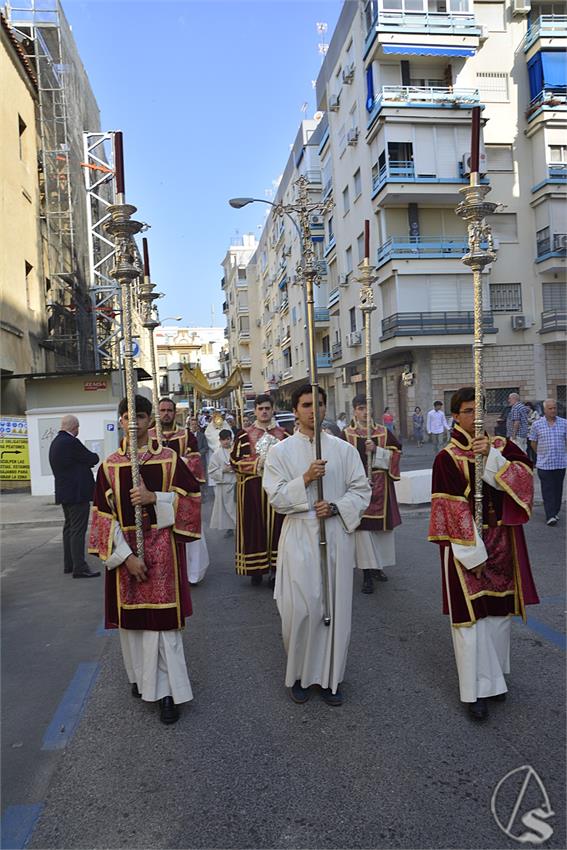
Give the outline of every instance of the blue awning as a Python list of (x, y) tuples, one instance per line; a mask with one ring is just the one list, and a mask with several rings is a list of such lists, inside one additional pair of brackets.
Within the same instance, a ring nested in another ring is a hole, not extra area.
[(549, 88), (560, 88), (567, 86), (567, 64), (565, 60), (565, 51), (548, 51), (544, 50), (540, 52), (543, 69), (544, 85)]
[(476, 48), (441, 46), (433, 47), (422, 45), (383, 45), (383, 54), (404, 55), (435, 56), (462, 57), (471, 57), (476, 55)]

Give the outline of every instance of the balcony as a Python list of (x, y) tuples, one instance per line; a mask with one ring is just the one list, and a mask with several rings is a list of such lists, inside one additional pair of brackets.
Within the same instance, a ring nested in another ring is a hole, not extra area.
[(551, 39), (554, 38), (563, 38), (567, 37), (567, 15), (553, 15), (541, 15), (533, 21), (528, 22), (529, 27), (523, 41), (523, 48), (524, 52), (528, 52), (531, 47), (541, 38)]
[(324, 252), (325, 256), (327, 256), (336, 246), (336, 240), (334, 234), (332, 234), (329, 239), (325, 247)]
[(332, 359), (330, 353), (323, 353), (319, 354), (316, 354), (316, 363), (317, 369), (328, 369), (332, 368)]
[(230, 332), (228, 327), (225, 327), (224, 330), (224, 336), (227, 340), (229, 338), (229, 334)]
[[(552, 234), (546, 233), (537, 238), (537, 257), (536, 262), (539, 263), (551, 257), (565, 257), (567, 253), (567, 234), (561, 233), (556, 233)], [(543, 230), (547, 231), (550, 229), (546, 228)]]
[(338, 342), (333, 344), (331, 348), (331, 358), (333, 361), (342, 358), (342, 343)]
[(249, 355), (244, 355), (239, 358), (239, 362), (241, 366), (246, 367), (250, 367), (252, 364), (252, 359)]
[(314, 185), (320, 185), (322, 181), (322, 176), (321, 169), (307, 169), (303, 174), (307, 180), (309, 184)]
[(554, 309), (552, 310), (548, 310), (541, 313), (541, 328), (540, 333), (543, 334), (558, 331), (564, 332), (567, 328), (567, 310), (562, 310)]
[(328, 302), (328, 307), (329, 309), (333, 307), (339, 303), (340, 295), (340, 290), (337, 286), (329, 293)]
[[(474, 330), (474, 313), (470, 311), (456, 311), (452, 312), (431, 312), (397, 313), (382, 320), (382, 332), (381, 341), (401, 336), (429, 336), (455, 334), (472, 334)], [(492, 312), (483, 313), (483, 327), (484, 333), (497, 333), (498, 329), (494, 327)]]
[(244, 305), (237, 303), (236, 307), (236, 311), (237, 315), (248, 315), (249, 313), (249, 309), (248, 305)]
[(316, 270), (319, 277), (323, 277), (327, 275), (328, 271), (328, 263), (324, 260), (316, 260), (315, 263)]
[(323, 188), (322, 197), (323, 200), (326, 200), (331, 194), (333, 190), (333, 186), (332, 179), (328, 179)]
[(387, 11), (375, 9), (371, 22), (367, 19), (368, 26), (365, 41), (365, 57), (377, 37), (381, 42), (386, 40), (381, 38), (382, 34), (398, 33), (407, 41), (407, 34), (422, 34), (430, 36), (471, 36), (471, 46), (478, 46), (478, 41), (481, 35), (481, 28), (471, 13), (452, 14), (444, 11)]
[(291, 347), (291, 330), (289, 325), (283, 331), (280, 344), (281, 349)]
[[(390, 160), (380, 168), (379, 173), (373, 173), (372, 184), (372, 199), (376, 199), (380, 195), (379, 204), (392, 199), (398, 203), (402, 197), (407, 203), (418, 202), (424, 198), (431, 200), (435, 199), (435, 203), (454, 203), (455, 197), (454, 185), (468, 185), (469, 177), (461, 174), (461, 162), (455, 163), (455, 177), (444, 176), (440, 177), (433, 174), (423, 175), (415, 172), (415, 164), (413, 160)], [(488, 183), (487, 178), (481, 178), (481, 183)]]
[(532, 187), (532, 194), (533, 194), (546, 187), (547, 187), (545, 194), (550, 191), (554, 191), (551, 187), (555, 187), (563, 185), (567, 185), (567, 163), (554, 163), (548, 164), (547, 171), (547, 178)]
[[(551, 117), (554, 117), (553, 113), (558, 112), (565, 112), (567, 109), (567, 95), (565, 90), (544, 89), (531, 100), (526, 113), (526, 118), (529, 124), (537, 119), (541, 122)], [(556, 119), (561, 120), (565, 116), (558, 115)]]
[(318, 308), (314, 308), (314, 319), (315, 323), (327, 325), (330, 321), (330, 315), (328, 309)]
[(222, 307), (222, 312), (226, 314), (229, 311), (229, 307), (228, 302), (224, 301)]
[(279, 311), (282, 315), (289, 311), (289, 300), (288, 296), (287, 296), (282, 299), (282, 300), (279, 306)]
[(250, 331), (248, 330), (240, 330), (238, 333), (238, 341), (242, 343), (249, 343), (250, 339)]
[(468, 250), (467, 240), (461, 236), (441, 238), (415, 237), (410, 240), (397, 237), (393, 237), (386, 241), (377, 251), (377, 267), (381, 266), (393, 259), (437, 259), (456, 258), (461, 259)]
[(383, 86), (380, 93), (376, 95), (372, 109), (368, 117), (368, 129), (372, 126), (382, 110), (388, 107), (401, 108), (399, 107), (416, 108), (454, 109), (458, 108), (469, 109), (480, 104), (478, 89), (459, 89), (451, 87), (427, 87), (394, 85), (396, 86)]

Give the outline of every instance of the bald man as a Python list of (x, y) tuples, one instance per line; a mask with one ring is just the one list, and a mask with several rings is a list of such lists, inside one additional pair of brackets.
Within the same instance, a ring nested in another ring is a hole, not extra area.
[(55, 502), (62, 505), (65, 521), (63, 529), (64, 573), (72, 574), (74, 578), (87, 578), (100, 576), (100, 571), (91, 571), (85, 559), (85, 538), (89, 519), (90, 505), (94, 490), (94, 479), (91, 468), (99, 462), (99, 455), (90, 451), (78, 440), (79, 420), (73, 415), (69, 414), (62, 417), (60, 430), (51, 444), (49, 451), (49, 460), (55, 481)]
[(543, 406), (544, 416), (534, 421), (529, 432), (529, 437), (532, 448), (536, 454), (536, 465), (538, 476), (540, 480), (547, 526), (553, 526), (557, 525), (562, 502), (563, 487), (567, 464), (567, 420), (557, 415), (557, 401), (550, 398), (544, 401)]

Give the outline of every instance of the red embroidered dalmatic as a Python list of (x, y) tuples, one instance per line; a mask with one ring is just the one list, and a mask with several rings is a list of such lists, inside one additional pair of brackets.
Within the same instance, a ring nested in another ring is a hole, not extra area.
[[(390, 456), (388, 469), (372, 469), (372, 498), (369, 506), (363, 515), (358, 530), (371, 531), (389, 531), (401, 524), (401, 518), (398, 506), (394, 483), (400, 476), (401, 445), (393, 434), (384, 426), (377, 424), (373, 424), (371, 438), (375, 445), (390, 452)], [(367, 437), (367, 431), (365, 427), (359, 427), (352, 421), (343, 432), (343, 438), (357, 449), (364, 467), (367, 471), (367, 454), (365, 445)]]
[[(105, 619), (107, 628), (118, 628), (161, 631), (182, 628), (186, 616), (192, 613), (185, 557), (185, 543), (200, 537), (200, 486), (190, 471), (173, 450), (150, 445), (147, 454), (140, 454), (140, 473), (145, 485), (152, 492), (175, 492), (174, 513), (174, 526), (158, 529), (154, 505), (144, 507), (144, 562), (148, 569), (148, 581), (138, 583), (123, 565), (105, 572)], [(95, 489), (88, 551), (106, 561), (112, 554), (115, 524), (119, 523), (125, 538), (132, 551), (136, 553), (135, 516), (129, 493), (132, 486), (131, 464), (123, 446), (107, 458), (99, 468)]]
[[(177, 455), (182, 457), (185, 453), (188, 445), (187, 431), (181, 427), (170, 431), (166, 431), (162, 429), (163, 446), (169, 448), (175, 451)], [(157, 442), (157, 432), (155, 428), (151, 428), (148, 432), (148, 438)], [(194, 451), (197, 451), (196, 441), (195, 437), (195, 446)]]
[(288, 436), (286, 431), (277, 425), (266, 430), (255, 425), (238, 432), (231, 453), (231, 464), (237, 474), (237, 506), (235, 544), (235, 564), (237, 575), (259, 575), (275, 569), (279, 538), (284, 517), (273, 510), (262, 487), (262, 475), (257, 473), (259, 457), (256, 451), (256, 443), (267, 433), (281, 441)]
[(431, 514), (428, 540), (440, 544), (442, 569), (447, 548), (449, 565), (447, 582), (443, 571), (443, 612), (449, 613), (448, 597), (451, 602), (452, 623), (456, 626), (473, 625), (478, 619), (489, 616), (521, 615), (525, 621), (525, 605), (539, 603), (532, 575), (522, 526), (530, 517), (533, 498), (533, 476), (531, 462), (516, 444), (503, 437), (492, 437), (491, 444), (507, 462), (495, 475), (495, 479), (503, 489), (497, 489), (483, 481), (483, 540), (489, 557), (479, 579), (453, 556), (451, 544), (475, 547), (474, 498), (475, 468), (471, 437), (457, 425), (452, 431), (450, 443), (437, 454), (433, 468)]

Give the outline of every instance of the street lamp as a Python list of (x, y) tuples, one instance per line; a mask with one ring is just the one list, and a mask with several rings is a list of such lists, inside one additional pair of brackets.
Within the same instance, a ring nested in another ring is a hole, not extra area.
[(177, 321), (175, 322), (181, 321), (183, 317), (181, 316), (172, 317), (174, 316), (170, 317), (166, 317), (160, 320), (160, 324), (164, 324), (162, 323), (168, 320)]
[[(292, 222), (300, 238), (301, 259), (297, 269), (297, 276), (305, 285), (307, 315), (308, 345), (314, 421), (315, 453), (317, 459), (321, 459), (321, 435), (319, 425), (319, 390), (315, 344), (314, 301), (314, 284), (317, 277), (317, 269), (310, 229), (310, 221), (313, 213), (324, 214), (330, 211), (334, 205), (332, 201), (312, 201), (309, 197), (309, 182), (303, 174), (294, 183), (296, 190), (296, 198), (294, 203), (285, 204), (281, 201), (276, 203), (262, 199), (243, 197), (230, 199), (229, 204), (234, 208), (239, 209), (253, 202), (265, 203), (273, 207), (275, 216), (286, 215)], [(329, 595), (329, 587), (326, 532), (324, 519), (319, 522), (319, 540), (323, 598), (323, 622), (328, 627), (331, 621)], [(320, 477), (317, 481), (317, 495), (319, 501), (323, 499), (323, 482)], [(292, 212), (297, 216), (297, 222)]]

